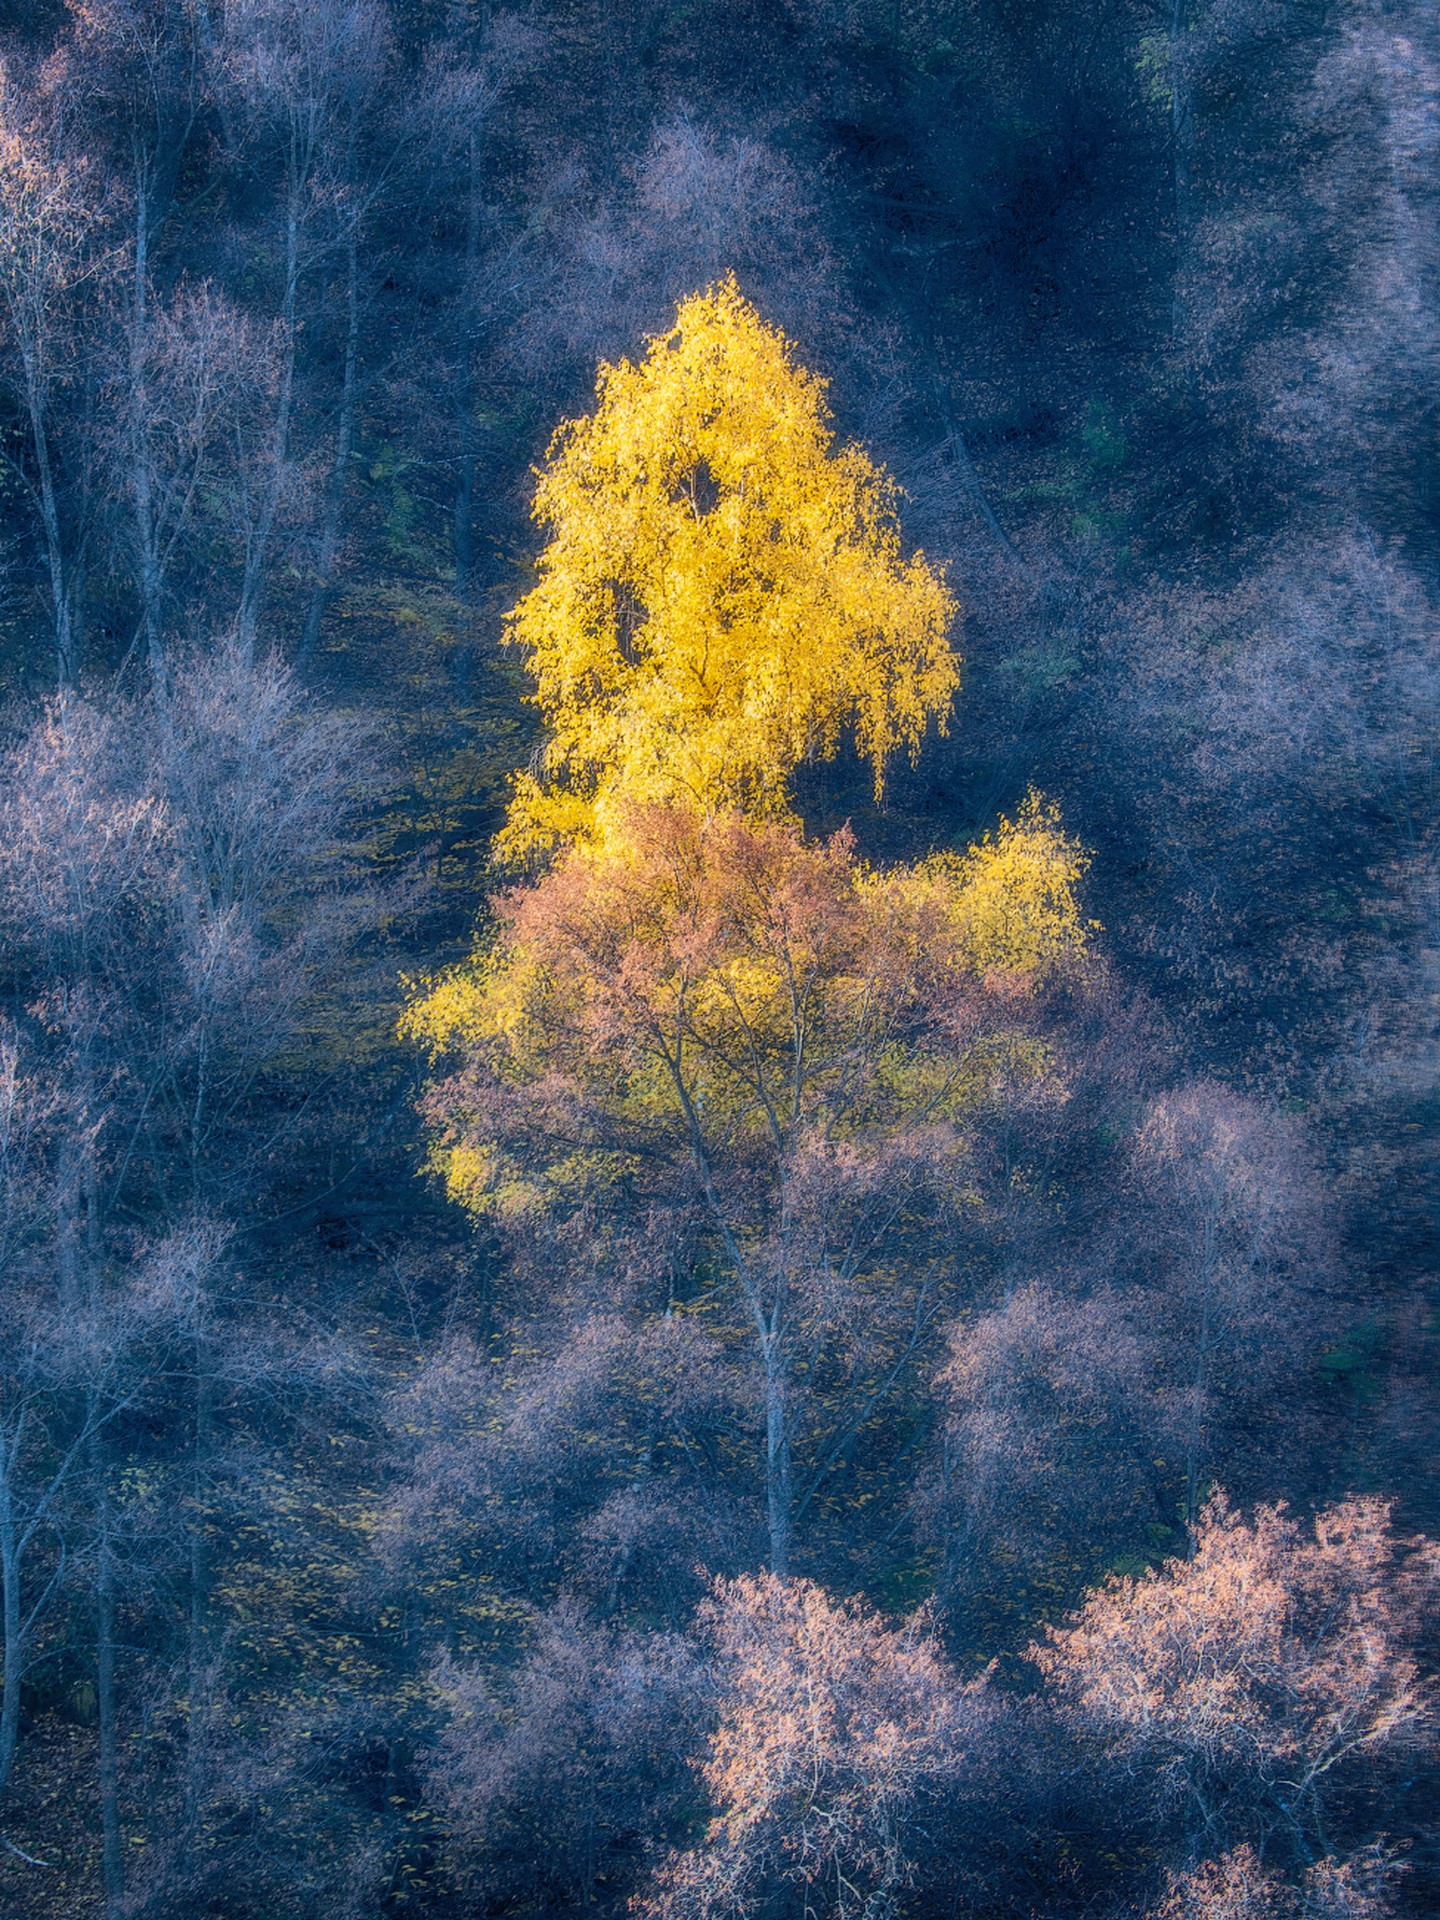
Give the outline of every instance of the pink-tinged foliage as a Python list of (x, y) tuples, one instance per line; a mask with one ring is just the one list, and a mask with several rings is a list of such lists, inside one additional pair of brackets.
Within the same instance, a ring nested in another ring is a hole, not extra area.
[(768, 1575), (718, 1582), (700, 1617), (717, 1661), (718, 1721), (700, 1770), (714, 1812), (704, 1844), (670, 1859), (633, 1909), (650, 1920), (712, 1920), (771, 1912), (824, 1915), (838, 1920), (894, 1912), (913, 1871), (912, 1853), (928, 1796), (958, 1773), (985, 1717), (977, 1691), (960, 1686), (922, 1620), (895, 1629), (858, 1604), (837, 1602), (808, 1580), (784, 1582)]
[(1248, 1843), (1172, 1877), (1168, 1890), (1149, 1920), (1383, 1920), (1395, 1911), (1390, 1894), (1397, 1876), (1397, 1862), (1383, 1847), (1369, 1846), (1346, 1858), (1325, 1857), (1306, 1870), (1297, 1885), (1263, 1863)]
[(1146, 1576), (1113, 1581), (1030, 1651), (1066, 1717), (1102, 1746), (1109, 1769), (1139, 1792), (1173, 1804), (1186, 1827), (1203, 1843), (1247, 1834), (1306, 1856), (1315, 1836), (1325, 1834), (1324, 1804), (1355, 1774), (1425, 1745), (1434, 1722), (1433, 1690), (1416, 1663), (1416, 1636), (1440, 1580), (1440, 1551), (1430, 1542), (1396, 1536), (1385, 1501), (1353, 1497), (1320, 1512), (1309, 1534), (1277, 1507), (1262, 1507), (1248, 1523), (1217, 1497), (1207, 1506), (1194, 1533), (1192, 1552)]
[[(672, 1285), (690, 1305), (700, 1268), (716, 1272), (729, 1321), (755, 1354), (757, 1419), (763, 1422), (773, 1567), (787, 1570), (791, 1524), (921, 1351), (974, 1194), (969, 1163), (981, 1118), (1003, 1105), (1062, 1098), (1039, 1026), (1045, 980), (1074, 959), (1073, 850), (1038, 804), (969, 860), (873, 873), (860, 862), (848, 831), (810, 845), (796, 823), (666, 808), (637, 810), (622, 844), (572, 852), (534, 883), (499, 896), (494, 936), (472, 966), (438, 982), (408, 1017), (411, 1030), (462, 1065), (433, 1086), (425, 1102), (450, 1190), (525, 1244), (549, 1245), (553, 1221), (589, 1221), (592, 1240), (643, 1266), (647, 1241), (663, 1245)], [(794, 1467), (798, 1447), (811, 1453), (805, 1480)]]

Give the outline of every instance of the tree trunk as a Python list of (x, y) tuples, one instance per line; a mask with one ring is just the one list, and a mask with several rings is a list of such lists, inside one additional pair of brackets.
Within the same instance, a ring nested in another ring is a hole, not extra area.
[(135, 246), (130, 363), (130, 396), (133, 420), (128, 461), (134, 510), (141, 634), (153, 685), (159, 697), (168, 683), (160, 628), (161, 572), (154, 504), (154, 482), (151, 447), (147, 426), (150, 407), (148, 388), (148, 322), (149, 318), (148, 253), (149, 198), (146, 173), (137, 165)]
[(777, 1349), (776, 1336), (772, 1333), (765, 1339), (763, 1355), (766, 1396), (766, 1480), (770, 1571), (779, 1579), (789, 1579), (792, 1513), (791, 1464), (783, 1363)]
[[(100, 1398), (93, 1390), (86, 1396), (85, 1455), (94, 1501), (97, 1547), (95, 1602), (98, 1745), (98, 1783), (102, 1832), (102, 1872), (107, 1920), (119, 1920), (124, 1893), (124, 1865), (120, 1818), (118, 1728), (115, 1655), (116, 1587), (107, 1451)], [(82, 1158), (80, 1188), (84, 1211), (84, 1296), (92, 1321), (98, 1319), (103, 1281), (100, 1180), (93, 1137), (88, 1137)], [(91, 1036), (87, 1034), (80, 1061), (83, 1116), (98, 1112)]]
[(1186, 1505), (1185, 1522), (1190, 1534), (1192, 1555), (1198, 1517), (1203, 1435), (1203, 1403), (1208, 1386), (1212, 1331), (1213, 1291), (1215, 1287), (1218, 1258), (1218, 1228), (1213, 1218), (1207, 1218), (1202, 1229), (1201, 1296), (1192, 1387), (1192, 1398), (1186, 1436)]
[(57, 686), (62, 690), (74, 685), (80, 666), (72, 603), (73, 590), (65, 551), (42, 380), (35, 347), (22, 341), (21, 356), (26, 388), (26, 401), (36, 462), (38, 492), (52, 606), (56, 659)]
[(1183, 337), (1186, 318), (1184, 282), (1189, 240), (1193, 224), (1192, 200), (1194, 131), (1193, 100), (1189, 58), (1187, 0), (1171, 0), (1169, 39), (1169, 67), (1171, 111), (1173, 214), (1175, 230), (1172, 290), (1172, 335), (1177, 345)]
[(271, 439), (270, 470), (265, 480), (257, 521), (252, 529), (243, 572), (236, 631), (246, 661), (253, 663), (272, 540), (289, 463), (291, 415), (298, 342), (299, 217), (298, 190), (292, 189), (286, 217), (285, 284), (282, 305), (283, 361)]
[(9, 1461), (0, 1464), (0, 1612), (3, 1616), (3, 1693), (0, 1697), (0, 1795), (5, 1791), (17, 1751), (20, 1710), (20, 1684), (23, 1661), (21, 1598), (21, 1551), (10, 1482)]
[(206, 1498), (213, 1431), (213, 1388), (204, 1333), (196, 1341), (196, 1384), (191, 1472), (191, 1509), (189, 1523), (189, 1577), (190, 1585), (187, 1642), (187, 1689), (189, 1705), (184, 1793), (184, 1820), (187, 1831), (193, 1827), (198, 1816), (200, 1793), (199, 1751), (202, 1740), (200, 1703), (204, 1692), (209, 1633), (208, 1598), (209, 1561), (206, 1546)]
[(476, 132), (472, 129), (468, 145), (467, 164), (468, 194), (464, 265), (466, 297), (462, 321), (460, 390), (457, 427), (459, 443), (457, 481), (453, 513), (453, 544), (456, 598), (467, 598), (473, 582), (473, 504), (476, 472), (475, 395), (475, 358), (474, 333), (478, 319), (474, 299), (474, 282), (479, 252), (480, 218), (480, 145)]
[(459, 445), (458, 472), (453, 514), (453, 544), (455, 593), (458, 600), (468, 599), (472, 588), (474, 573), (474, 546), (472, 520), (476, 471), (476, 442), (471, 384), (467, 379), (458, 423)]
[(298, 658), (301, 664), (308, 662), (317, 648), (327, 600), (332, 585), (343, 520), (343, 508), (353, 442), (356, 401), (359, 325), (358, 276), (358, 233), (353, 221), (346, 246), (346, 331), (342, 387), (335, 451), (317, 557), (316, 577)]
[(124, 1894), (124, 1866), (120, 1816), (118, 1732), (115, 1661), (115, 1575), (105, 1457), (98, 1426), (98, 1410), (92, 1407), (89, 1464), (96, 1491), (98, 1522), (98, 1558), (95, 1598), (98, 1737), (98, 1778), (102, 1834), (102, 1872), (107, 1920), (119, 1920)]

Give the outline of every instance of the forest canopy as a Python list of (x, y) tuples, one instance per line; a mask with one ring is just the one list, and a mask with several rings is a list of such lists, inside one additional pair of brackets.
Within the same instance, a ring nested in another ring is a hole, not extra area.
[(1409, 0), (0, 0), (0, 1913), (29, 1920), (816, 1920), (1406, 1920), (1437, 1908), (1436, 952), (1440, 952), (1439, 28)]

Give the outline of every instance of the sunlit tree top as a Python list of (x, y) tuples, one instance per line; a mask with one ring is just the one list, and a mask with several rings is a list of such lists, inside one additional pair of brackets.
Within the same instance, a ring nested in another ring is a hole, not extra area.
[(857, 446), (835, 444), (821, 380), (798, 364), (790, 341), (762, 320), (731, 278), (681, 303), (672, 331), (653, 340), (644, 359), (601, 368), (594, 412), (558, 430), (538, 482), (533, 514), (552, 534), (539, 562), (539, 584), (513, 609), (508, 639), (524, 648), (550, 735), (539, 775), (520, 775), (499, 847), (512, 858), (607, 834), (634, 802), (682, 802), (765, 814), (785, 811), (792, 772), (804, 760), (830, 757), (848, 732), (872, 767), (878, 794), (895, 751), (916, 752), (931, 719), (943, 728), (959, 677), (948, 637), (955, 601), (924, 555), (903, 556), (892, 480)]

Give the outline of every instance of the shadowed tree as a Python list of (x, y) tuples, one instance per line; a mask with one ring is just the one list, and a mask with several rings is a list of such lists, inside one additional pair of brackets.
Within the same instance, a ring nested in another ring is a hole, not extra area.
[(342, 389), (336, 424), (337, 442), (321, 537), (321, 567), (313, 603), (321, 611), (338, 543), (339, 514), (354, 422), (359, 322), (358, 245), (367, 202), (357, 169), (369, 118), (376, 112), (388, 54), (386, 18), (369, 0), (240, 0), (226, 9), (220, 57), (249, 141), (274, 176), (278, 221), (277, 382), (265, 438), (263, 476), (250, 505), (235, 631), (246, 657), (254, 656), (263, 600), (282, 540), (282, 506), (296, 498), (300, 475), (295, 438), (296, 387), (306, 315), (302, 303), (303, 281), (338, 244), (346, 268)]
[(689, 1761), (697, 1745), (708, 1691), (707, 1677), (693, 1645), (677, 1634), (628, 1632), (592, 1622), (564, 1603), (536, 1621), (529, 1652), (507, 1684), (497, 1684), (481, 1670), (444, 1661), (433, 1678), (448, 1711), (448, 1724), (427, 1766), (427, 1777), (475, 1883), (492, 1897), (542, 1897), (554, 1902), (594, 1904), (598, 1878), (627, 1873), (625, 1854), (637, 1834), (663, 1831), (689, 1799)]
[(79, 504), (67, 488), (59, 401), (77, 345), (75, 292), (96, 269), (97, 186), (67, 141), (59, 89), (42, 83), (25, 87), (12, 69), (0, 61), (0, 292), (10, 364), (9, 377), (27, 424), (29, 465), (17, 472), (36, 509), (45, 564), (58, 685), (72, 685), (81, 665), (78, 614), (80, 547)]

